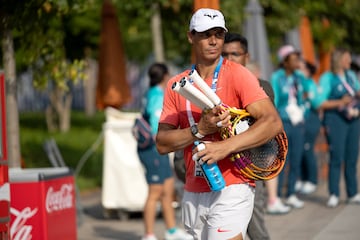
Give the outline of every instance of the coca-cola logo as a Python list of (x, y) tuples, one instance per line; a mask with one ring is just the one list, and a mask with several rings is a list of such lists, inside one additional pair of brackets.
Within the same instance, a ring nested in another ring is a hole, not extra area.
[(12, 223), (10, 229), (10, 235), (12, 240), (31, 240), (32, 238), (32, 232), (33, 226), (31, 225), (26, 225), (27, 220), (31, 218), (38, 212), (38, 208), (34, 208), (32, 211), (30, 207), (27, 207), (20, 211), (14, 208), (10, 208), (10, 210), (11, 214), (15, 216), (15, 218)]
[(60, 211), (66, 209), (72, 208), (73, 206), (73, 185), (71, 184), (63, 184), (59, 190), (55, 191), (53, 187), (49, 187), (49, 188), (46, 195), (46, 203), (45, 201), (46, 207), (46, 211), (49, 213), (56, 211)]

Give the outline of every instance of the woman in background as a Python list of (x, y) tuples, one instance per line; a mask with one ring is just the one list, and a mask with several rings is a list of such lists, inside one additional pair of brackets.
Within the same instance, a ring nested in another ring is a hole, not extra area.
[(303, 194), (309, 194), (313, 193), (316, 189), (318, 177), (318, 171), (317, 161), (314, 150), (315, 143), (320, 130), (321, 124), (318, 108), (320, 103), (319, 93), (319, 89), (316, 82), (312, 78), (316, 71), (316, 67), (312, 64), (304, 60), (302, 60), (300, 64), (300, 71), (304, 74), (305, 78), (304, 84), (305, 100), (305, 111), (304, 115), (305, 119), (304, 146), (302, 158), (301, 174), (300, 179), (301, 180), (300, 185), (299, 192)]
[(328, 180), (329, 184), (329, 191), (330, 197), (327, 203), (327, 207), (336, 207), (339, 203), (339, 193), (340, 175), (343, 161), (344, 163), (344, 171), (346, 186), (346, 191), (348, 199), (348, 203), (353, 203), (360, 204), (360, 194), (358, 193), (357, 178), (357, 163), (359, 151), (359, 141), (360, 129), (359, 110), (360, 84), (354, 72), (350, 71), (351, 61), (351, 56), (349, 50), (343, 49), (337, 49), (333, 51), (331, 61), (331, 71), (326, 72), (320, 77), (320, 82), (322, 102), (320, 107), (324, 112), (324, 123), (327, 140), (329, 145), (330, 155)]
[[(174, 182), (173, 171), (170, 164), (168, 155), (160, 155), (157, 150), (155, 144), (145, 149), (138, 148), (138, 154), (146, 172), (146, 179), (149, 187), (148, 194), (145, 204), (143, 214), (145, 229), (145, 235), (141, 240), (158, 240), (154, 234), (154, 227), (157, 211), (157, 204), (160, 200), (162, 207), (162, 213), (165, 223), (167, 229), (165, 233), (165, 240), (185, 239), (192, 239), (191, 236), (186, 233), (182, 229), (176, 228), (175, 212), (172, 206), (174, 191)], [(154, 63), (149, 69), (148, 73), (150, 80), (150, 87), (146, 95), (146, 103), (143, 115), (150, 125), (154, 136), (157, 134), (158, 124), (162, 109), (164, 94), (164, 90), (170, 77), (167, 66), (161, 63)]]
[(295, 188), (295, 184), (300, 175), (300, 171), (302, 154), (302, 148), (304, 141), (304, 95), (303, 82), (306, 77), (298, 71), (300, 64), (300, 54), (292, 45), (285, 45), (279, 49), (278, 56), (280, 67), (271, 75), (271, 84), (273, 88), (275, 97), (275, 104), (283, 123), (284, 129), (288, 138), (288, 150), (287, 159), (283, 171), (279, 174), (278, 195), (282, 196), (282, 188), (284, 184), (284, 172), (288, 169), (287, 181), (286, 204), (294, 208), (300, 208), (304, 207), (304, 202), (299, 199), (296, 195)]

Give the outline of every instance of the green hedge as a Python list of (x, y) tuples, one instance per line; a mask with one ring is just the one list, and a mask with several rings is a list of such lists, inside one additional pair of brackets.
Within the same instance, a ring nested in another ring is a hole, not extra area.
[[(82, 112), (73, 111), (71, 114), (71, 128), (69, 132), (65, 133), (49, 133), (46, 128), (45, 113), (21, 113), (19, 117), (20, 119), (20, 139), (22, 160), (24, 168), (44, 167), (52, 167), (48, 159), (43, 147), (44, 142), (49, 139), (54, 138), (57, 144), (61, 154), (67, 166), (73, 169), (75, 169), (79, 161), (84, 154), (93, 144), (98, 138), (102, 130), (102, 126), (105, 121), (105, 115), (102, 111), (97, 113), (92, 117), (88, 117)], [(101, 144), (85, 163), (76, 180), (80, 190), (84, 190), (101, 186), (102, 174), (103, 144)]]

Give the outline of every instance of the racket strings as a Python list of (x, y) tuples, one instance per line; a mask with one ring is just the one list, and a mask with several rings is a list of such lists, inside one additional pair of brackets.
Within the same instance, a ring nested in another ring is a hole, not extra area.
[[(266, 147), (263, 149), (267, 149), (268, 145), (278, 145), (278, 150), (271, 153), (272, 149), (267, 153), (259, 153), (259, 147), (261, 150), (262, 146), (249, 150), (256, 154), (251, 154), (251, 163), (244, 168), (239, 170), (240, 173), (245, 174), (249, 177), (256, 180), (267, 180), (272, 178), (278, 175), (283, 168), (285, 163), (285, 160), (287, 152), (287, 141), (285, 133), (280, 133), (275, 139), (276, 144), (270, 143), (265, 144)], [(264, 156), (269, 158), (263, 158)], [(274, 155), (271, 157), (272, 153)]]
[[(234, 163), (239, 173), (251, 179), (258, 180), (267, 180), (277, 176), (284, 167), (288, 144), (286, 134), (282, 132), (265, 144), (248, 150), (233, 154), (230, 158)], [(224, 139), (234, 136), (246, 130), (254, 123), (254, 120), (246, 110), (233, 108), (223, 105), (223, 109), (230, 111), (231, 119), (231, 126), (220, 129), (220, 136)]]

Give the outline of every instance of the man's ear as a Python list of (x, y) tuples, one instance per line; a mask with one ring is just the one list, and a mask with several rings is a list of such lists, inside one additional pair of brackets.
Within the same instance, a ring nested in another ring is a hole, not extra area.
[(193, 39), (193, 34), (191, 32), (187, 32), (188, 43), (189, 42), (191, 44), (193, 44), (193, 40), (192, 37)]

